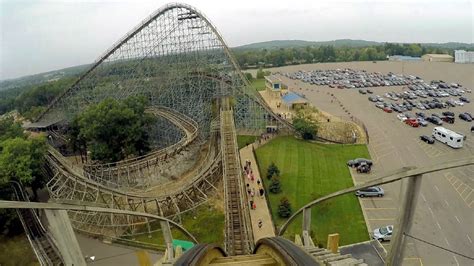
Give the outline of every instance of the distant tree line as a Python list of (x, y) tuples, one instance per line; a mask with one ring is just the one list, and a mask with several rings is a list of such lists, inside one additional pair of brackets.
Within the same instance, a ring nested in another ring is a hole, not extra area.
[(53, 99), (57, 96), (65, 89), (71, 86), (75, 79), (76, 78), (64, 78), (56, 81), (48, 82), (37, 85), (32, 85), (21, 87), (5, 90), (0, 93), (0, 115), (6, 113), (15, 109), (24, 117), (31, 120), (40, 114)]
[(433, 47), (427, 47), (420, 44), (404, 44), (386, 43), (383, 45), (377, 45), (359, 48), (353, 47), (315, 46), (300, 47), (273, 49), (265, 49), (243, 50), (234, 49), (234, 53), (241, 67), (246, 68), (253, 67), (257, 67), (262, 65), (275, 67), (280, 66), (296, 64), (322, 62), (337, 62), (386, 60), (387, 56), (392, 55), (420, 56), (427, 53), (442, 54), (454, 54), (452, 49)]
[[(239, 64), (243, 68), (248, 68), (266, 66), (281, 66), (295, 64), (323, 62), (363, 61), (386, 60), (387, 55), (397, 55), (420, 56), (427, 53), (445, 53), (453, 54), (453, 50), (448, 48), (430, 47), (418, 44), (404, 44), (386, 43), (382, 45), (376, 45), (364, 47), (334, 46), (329, 45), (271, 49), (253, 49), (245, 50), (237, 49), (233, 50)], [(77, 78), (76, 72), (86, 66), (81, 66), (65, 77), (55, 81), (51, 81), (39, 84), (14, 87), (13, 81), (3, 81), (9, 89), (0, 91), (0, 115), (15, 109), (26, 118), (31, 119), (39, 115), (54, 98), (65, 89), (71, 86)], [(104, 68), (97, 69), (95, 73), (96, 78), (101, 77), (102, 81), (100, 85), (113, 84), (115, 80), (120, 80), (122, 75), (133, 72), (138, 73), (160, 72), (159, 66), (150, 58), (137, 64), (133, 60), (117, 63)], [(17, 84), (28, 84), (28, 82), (21, 82)], [(264, 75), (257, 75), (261, 79)]]

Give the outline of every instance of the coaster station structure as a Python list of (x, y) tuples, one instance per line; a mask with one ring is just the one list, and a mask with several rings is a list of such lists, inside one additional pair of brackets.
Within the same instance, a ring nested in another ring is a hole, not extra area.
[[(75, 116), (90, 106), (109, 98), (119, 100), (134, 96), (145, 96), (151, 105), (147, 111), (158, 117), (150, 133), (155, 149), (144, 156), (106, 164), (88, 161), (83, 164), (75, 164), (51, 146), (47, 155), (47, 170), (51, 178), (47, 185), (53, 202), (90, 202), (98, 206), (143, 212), (179, 220), (181, 214), (194, 208), (206, 201), (210, 194), (216, 192), (219, 182), (223, 181), (226, 201), (226, 246), (230, 254), (246, 254), (253, 248), (249, 223), (248, 208), (242, 186), (240, 164), (236, 141), (236, 132), (258, 135), (269, 129), (289, 132), (293, 129), (287, 121), (274, 114), (256, 90), (252, 88), (241, 71), (220, 34), (204, 15), (191, 6), (183, 4), (169, 4), (157, 10), (128, 33), (102, 55), (79, 77), (77, 81), (54, 100), (30, 127), (48, 129), (52, 146), (59, 141), (67, 142), (63, 132)], [(75, 229), (84, 232), (114, 238), (152, 232), (156, 227), (146, 217), (108, 214), (70, 210), (69, 215)], [(174, 181), (154, 178), (160, 173), (182, 163), (183, 154), (196, 158), (194, 164), (186, 166), (186, 174)], [(221, 136), (224, 129), (226, 137)], [(150, 192), (152, 185), (156, 188)], [(226, 175), (231, 176), (230, 182)]]

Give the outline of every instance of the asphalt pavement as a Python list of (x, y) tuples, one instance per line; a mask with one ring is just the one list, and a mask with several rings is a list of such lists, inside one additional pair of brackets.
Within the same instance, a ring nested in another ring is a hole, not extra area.
[[(462, 149), (453, 149), (439, 142), (430, 145), (420, 141), (419, 136), (423, 134), (430, 135), (434, 126), (431, 124), (427, 127), (413, 128), (397, 120), (396, 113), (388, 114), (375, 107), (373, 103), (367, 100), (367, 95), (359, 94), (357, 89), (336, 89), (325, 86), (317, 86), (297, 81), (286, 79), (290, 87), (305, 94), (309, 101), (318, 108), (335, 115), (348, 117), (346, 110), (364, 122), (369, 132), (370, 140), (368, 148), (375, 165), (371, 174), (354, 174), (356, 183), (365, 182), (379, 175), (407, 166), (426, 166), (474, 154), (474, 135), (470, 131), (471, 123), (462, 121), (456, 117), (456, 123), (442, 125), (468, 137)], [(447, 170), (423, 176), (421, 191), (417, 204), (416, 212), (411, 234), (430, 243), (474, 258), (474, 247), (472, 242), (474, 238), (474, 192), (474, 166)], [(396, 223), (400, 201), (401, 181), (383, 186), (386, 193), (383, 198), (360, 199), (367, 220), (369, 233), (378, 227)], [(474, 261), (437, 248), (417, 240), (411, 238), (406, 246), (404, 265), (473, 265)], [(402, 91), (402, 86), (373, 88), (374, 94), (381, 95), (390, 91)], [(461, 111), (469, 111), (474, 114), (474, 102), (469, 104), (449, 109), (457, 114)], [(341, 104), (327, 100), (328, 93), (337, 97)], [(429, 114), (443, 110), (425, 110), (424, 112)], [(386, 249), (390, 249), (390, 243), (383, 243)], [(466, 94), (469, 98), (474, 99), (474, 94)]]

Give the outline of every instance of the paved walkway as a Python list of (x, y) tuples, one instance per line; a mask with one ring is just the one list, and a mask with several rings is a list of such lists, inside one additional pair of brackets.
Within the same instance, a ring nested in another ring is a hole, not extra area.
[[(254, 176), (254, 181), (250, 181), (244, 173), (244, 179), (245, 183), (250, 185), (250, 189), (255, 189), (255, 196), (253, 197), (256, 207), (254, 210), (250, 209), (250, 216), (251, 220), (254, 239), (255, 242), (262, 238), (267, 237), (275, 237), (274, 226), (271, 217), (270, 211), (266, 202), (265, 195), (262, 197), (259, 196), (259, 187), (257, 184), (257, 180), (261, 180), (259, 170), (257, 166), (256, 159), (252, 151), (252, 144), (240, 149), (240, 153), (242, 168), (246, 165), (246, 160), (250, 161), (251, 168)], [(260, 219), (262, 222), (262, 226), (260, 229), (258, 225)], [(252, 197), (247, 194), (248, 198), (251, 199)], [(260, 185), (263, 187), (263, 184)], [(245, 189), (247, 190), (247, 186)]]

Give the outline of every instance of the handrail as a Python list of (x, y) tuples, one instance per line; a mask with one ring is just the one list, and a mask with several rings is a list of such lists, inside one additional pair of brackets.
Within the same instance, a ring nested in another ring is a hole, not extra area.
[[(70, 169), (62, 169), (62, 167), (58, 165), (54, 166), (64, 175), (69, 177), (69, 179), (71, 174), (73, 176), (71, 177), (79, 182), (87, 183), (96, 187), (100, 188), (101, 191), (110, 191), (110, 192), (121, 196), (125, 196), (138, 198), (143, 199), (152, 199), (152, 200), (169, 197), (173, 195), (167, 195), (159, 197), (155, 197), (143, 196), (139, 194), (131, 192), (124, 192), (120, 190), (108, 187), (100, 183), (87, 178), (75, 172)], [(200, 168), (200, 172), (195, 179), (184, 187), (181, 191), (186, 189), (195, 182), (199, 180), (206, 175), (207, 172), (217, 160), (215, 160), (204, 168)], [(61, 157), (57, 155), (55, 149), (53, 153), (50, 148), (49, 152), (51, 156), (55, 159), (63, 166), (67, 166), (68, 163), (64, 161)], [(49, 159), (47, 163), (55, 163), (50, 160)], [(47, 155), (47, 160), (49, 157)]]
[(128, 215), (144, 217), (158, 220), (167, 222), (171, 224), (191, 239), (196, 243), (199, 243), (195, 237), (192, 234), (179, 224), (170, 219), (160, 216), (147, 213), (125, 210), (109, 208), (98, 207), (85, 204), (87, 202), (81, 202), (80, 204), (72, 203), (51, 203), (29, 202), (16, 201), (0, 200), (0, 208), (11, 209), (39, 209), (62, 210), (71, 210), (91, 212), (97, 212)]
[[(27, 224), (19, 210), (17, 208), (17, 213), (32, 248), (41, 265), (53, 265), (54, 263), (48, 255), (44, 249), (44, 243), (40, 240), (38, 240), (38, 237), (44, 237), (53, 251), (56, 253), (58, 259), (63, 263), (64, 263), (62, 258), (54, 243), (54, 241), (48, 233), (48, 232), (44, 227), (40, 219), (37, 215), (33, 210), (29, 210), (33, 217), (32, 224)], [(28, 198), (23, 189), (22, 185), (18, 182), (14, 181), (9, 181), (13, 184), (12, 186), (16, 197), (18, 201), (29, 202)], [(36, 229), (32, 229), (33, 226)]]
[(474, 156), (471, 156), (467, 158), (453, 160), (432, 166), (427, 166), (418, 168), (412, 167), (406, 167), (399, 169), (395, 171), (390, 174), (383, 176), (353, 187), (344, 189), (330, 194), (310, 202), (305, 205), (295, 212), (280, 228), (278, 234), (279, 236), (283, 235), (287, 228), (290, 223), (295, 219), (297, 215), (303, 212), (305, 208), (310, 208), (319, 203), (330, 199), (335, 197), (354, 192), (363, 188), (395, 182), (406, 178), (410, 178), (414, 176), (426, 174), (439, 171), (471, 165), (474, 165)]

